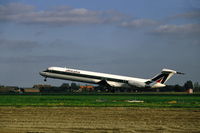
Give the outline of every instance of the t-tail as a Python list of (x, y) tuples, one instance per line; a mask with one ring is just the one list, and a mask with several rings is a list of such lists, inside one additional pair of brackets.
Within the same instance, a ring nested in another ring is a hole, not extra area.
[(174, 70), (168, 69), (162, 69), (161, 73), (155, 76), (145, 83), (148, 84), (152, 87), (150, 88), (156, 88), (165, 87), (166, 85), (165, 86), (166, 81), (167, 81), (175, 74), (183, 74), (185, 73), (178, 72)]

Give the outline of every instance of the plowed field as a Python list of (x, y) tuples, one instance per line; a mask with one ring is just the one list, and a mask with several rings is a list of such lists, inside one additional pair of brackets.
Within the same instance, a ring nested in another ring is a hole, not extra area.
[(179, 109), (175, 108), (171, 109), (161, 109), (163, 108), (155, 109), (146, 108), (124, 107), (17, 107), (0, 107), (0, 132), (3, 133), (72, 133), (124, 133), (145, 133), (153, 132), (168, 133), (184, 133), (193, 132), (195, 133), (200, 132), (200, 110), (192, 109)]

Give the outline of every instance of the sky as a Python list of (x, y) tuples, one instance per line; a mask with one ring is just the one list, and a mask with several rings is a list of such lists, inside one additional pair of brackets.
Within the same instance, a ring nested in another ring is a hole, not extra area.
[[(200, 1), (198, 0), (110, 0), (47, 0), (14, 0), (0, 0), (0, 85), (6, 85), (24, 87), (31, 87), (35, 84), (44, 84), (43, 77), (39, 76), (39, 72), (44, 70), (48, 67), (53, 66), (66, 67), (85, 70), (92, 71), (144, 78), (150, 78), (161, 71), (163, 68), (167, 68), (186, 73), (186, 75), (175, 75), (166, 83), (171, 85), (178, 84), (183, 85), (186, 81), (191, 80), (194, 82), (200, 82), (200, 64), (199, 60), (200, 54)], [(67, 82), (62, 80), (48, 79), (46, 84), (55, 85), (60, 85)]]

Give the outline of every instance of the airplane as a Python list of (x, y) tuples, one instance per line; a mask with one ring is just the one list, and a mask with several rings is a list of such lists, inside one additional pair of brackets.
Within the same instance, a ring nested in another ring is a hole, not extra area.
[(95, 72), (82, 70), (74, 69), (64, 67), (50, 67), (43, 71), (39, 74), (45, 78), (44, 81), (48, 78), (60, 79), (74, 81), (89, 83), (93, 84), (97, 84), (105, 86), (114, 87), (124, 87), (129, 88), (133, 87), (144, 88), (158, 88), (167, 86), (164, 83), (175, 74), (185, 74), (174, 70), (168, 69), (162, 69), (161, 73), (153, 77), (154, 78), (146, 79), (138, 78), (111, 74)]

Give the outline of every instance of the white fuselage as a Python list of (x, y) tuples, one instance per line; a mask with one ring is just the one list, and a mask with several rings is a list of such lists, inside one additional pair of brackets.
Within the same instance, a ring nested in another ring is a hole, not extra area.
[(40, 75), (44, 76), (46, 79), (47, 77), (52, 78), (61, 79), (74, 81), (90, 83), (95, 84), (106, 84), (113, 87), (129, 87), (133, 86), (140, 87), (146, 87), (146, 86), (145, 82), (149, 80), (147, 79), (136, 78), (132, 77), (124, 76), (110, 74), (102, 73), (87, 71), (75, 69), (66, 68), (56, 67), (49, 67), (48, 69), (42, 72), (40, 72)]

